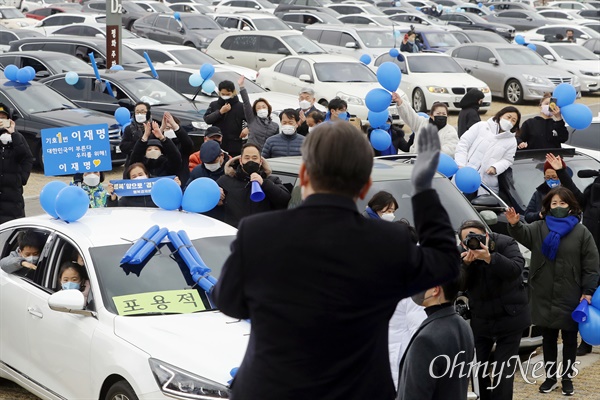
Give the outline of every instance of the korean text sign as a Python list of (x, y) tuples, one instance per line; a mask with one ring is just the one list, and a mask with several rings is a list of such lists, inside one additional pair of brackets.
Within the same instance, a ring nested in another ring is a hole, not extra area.
[(109, 180), (113, 184), (115, 193), (119, 196), (142, 196), (151, 195), (151, 191), (154, 183), (160, 179), (168, 178), (172, 179), (176, 176), (164, 176), (152, 178), (143, 179), (125, 180)]
[(107, 171), (112, 169), (109, 135), (109, 129), (107, 124), (91, 125), (41, 129), (44, 166), (45, 176), (69, 175), (88, 172)]

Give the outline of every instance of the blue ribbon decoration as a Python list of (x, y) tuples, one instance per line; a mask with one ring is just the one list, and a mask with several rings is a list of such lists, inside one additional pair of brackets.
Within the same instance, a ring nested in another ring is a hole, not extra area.
[(196, 249), (193, 245), (186, 232), (181, 229), (178, 233), (181, 240), (195, 260), (198, 265), (207, 271), (202, 275), (207, 279), (214, 285), (217, 283), (217, 279), (210, 275), (211, 269), (207, 267), (206, 263), (203, 260)]
[(146, 241), (142, 247), (137, 253), (134, 258), (129, 261), (130, 264), (141, 264), (155, 248), (159, 244), (160, 244), (168, 232), (167, 228), (162, 228), (156, 233), (155, 233), (149, 241)]
[[(98, 81), (102, 82), (95, 58), (94, 53), (92, 52), (88, 54), (88, 55), (94, 71), (95, 76)], [(106, 85), (108, 94), (112, 96), (113, 97), (115, 97), (114, 93), (110, 84), (107, 80), (103, 80)]]
[(208, 293), (214, 285), (208, 280), (204, 276), (207, 272), (206, 273), (207, 268), (204, 268), (198, 265), (189, 251), (182, 241), (177, 233), (171, 230), (168, 234), (170, 240), (178, 251), (180, 256), (188, 267), (192, 276), (193, 281), (197, 283), (204, 291)]
[(143, 55), (147, 62), (151, 71), (152, 75), (154, 79), (158, 79), (158, 74), (153, 65), (149, 56), (145, 50), (143, 54)]
[(129, 249), (125, 254), (119, 263), (123, 264), (127, 263), (131, 260), (136, 256), (138, 251), (142, 248), (144, 244), (148, 242), (160, 229), (158, 225), (154, 225), (145, 232)]

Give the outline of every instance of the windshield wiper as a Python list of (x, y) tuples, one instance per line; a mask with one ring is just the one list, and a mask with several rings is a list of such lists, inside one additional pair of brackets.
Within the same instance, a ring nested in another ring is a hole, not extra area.
[(71, 107), (63, 105), (64, 106), (53, 108), (48, 110), (40, 111), (42, 112), (47, 112), (58, 111), (62, 110), (73, 109), (73, 107)]

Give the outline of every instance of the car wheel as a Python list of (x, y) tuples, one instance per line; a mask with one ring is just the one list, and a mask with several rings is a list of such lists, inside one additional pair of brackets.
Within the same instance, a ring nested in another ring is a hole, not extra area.
[(515, 79), (512, 79), (507, 82), (505, 89), (505, 99), (508, 103), (513, 104), (522, 104), (524, 95), (523, 88), (519, 81)]
[(123, 380), (118, 382), (111, 386), (106, 395), (105, 400), (138, 400), (138, 398), (134, 391), (131, 387), (126, 381)]
[(418, 112), (426, 112), (427, 110), (425, 95), (421, 89), (418, 88), (414, 90), (413, 96), (413, 109)]
[(192, 47), (195, 48), (196, 46), (191, 42), (187, 42), (183, 44), (185, 45), (184, 46)]

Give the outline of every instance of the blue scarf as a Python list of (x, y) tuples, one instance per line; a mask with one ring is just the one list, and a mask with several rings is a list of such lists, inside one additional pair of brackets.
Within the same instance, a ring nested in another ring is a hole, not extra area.
[(366, 210), (366, 212), (369, 216), (370, 218), (375, 219), (381, 219), (378, 214), (369, 207), (367, 205)]
[(555, 260), (560, 242), (560, 239), (570, 233), (575, 226), (579, 223), (579, 219), (574, 216), (568, 216), (564, 218), (558, 218), (550, 216), (546, 216), (545, 219), (547, 225), (550, 231), (544, 240), (542, 246), (542, 254), (550, 260)]

